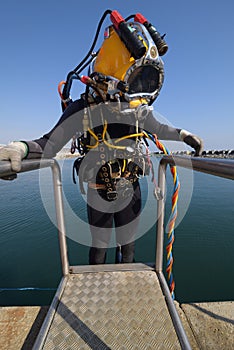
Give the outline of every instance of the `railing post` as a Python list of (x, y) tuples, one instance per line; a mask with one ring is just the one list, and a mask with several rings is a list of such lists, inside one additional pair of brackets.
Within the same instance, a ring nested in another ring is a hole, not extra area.
[(59, 238), (60, 251), (62, 267), (63, 274), (64, 276), (68, 275), (69, 271), (69, 266), (67, 250), (66, 237), (65, 223), (64, 216), (64, 212), (63, 199), (62, 188), (61, 173), (60, 168), (56, 160), (55, 159), (53, 163), (51, 166), (53, 177), (54, 193), (57, 222)]
[(162, 159), (159, 164), (158, 177), (158, 185), (160, 189), (161, 193), (161, 199), (158, 200), (157, 207), (157, 211), (156, 244), (156, 272), (162, 272), (163, 266), (163, 254), (164, 232), (164, 219), (165, 213), (164, 215), (165, 209), (165, 195), (166, 173), (166, 169), (167, 165)]

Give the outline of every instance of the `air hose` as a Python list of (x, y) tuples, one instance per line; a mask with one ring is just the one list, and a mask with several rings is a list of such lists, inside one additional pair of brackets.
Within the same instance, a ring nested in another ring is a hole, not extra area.
[[(175, 283), (172, 270), (173, 264), (173, 256), (172, 252), (174, 239), (174, 231), (175, 223), (177, 216), (177, 207), (178, 197), (180, 186), (179, 177), (178, 179), (177, 169), (175, 165), (170, 165), (170, 170), (173, 177), (173, 185), (174, 183), (172, 198), (172, 204), (171, 213), (168, 225), (167, 240), (167, 247), (166, 245), (167, 256), (166, 269), (169, 287), (171, 295), (174, 300), (175, 296), (174, 292), (175, 288)], [(156, 134), (145, 133), (145, 135), (153, 141), (159, 150), (161, 150), (165, 155), (169, 155), (170, 151), (159, 141)]]
[[(62, 101), (63, 99), (65, 101), (69, 99), (70, 91), (73, 79), (80, 79), (79, 75), (82, 70), (87, 67), (88, 63), (89, 65), (93, 58), (94, 57), (91, 57), (98, 38), (101, 28), (102, 25), (107, 15), (112, 13), (112, 11), (108, 9), (104, 13), (99, 22), (93, 42), (87, 54), (84, 58), (72, 71), (68, 73), (65, 84), (64, 85), (62, 93)], [(63, 111), (66, 107), (66, 104), (63, 103), (63, 101), (62, 102), (62, 107)], [(87, 63), (88, 58), (90, 58)]]

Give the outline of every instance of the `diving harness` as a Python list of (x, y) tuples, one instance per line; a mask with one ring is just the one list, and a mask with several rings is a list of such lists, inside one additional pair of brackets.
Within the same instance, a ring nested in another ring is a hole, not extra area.
[[(125, 198), (131, 193), (131, 189), (140, 177), (148, 175), (152, 168), (150, 158), (146, 155), (145, 148), (148, 144), (142, 126), (147, 115), (153, 108), (146, 105), (142, 105), (134, 109), (121, 109), (122, 104), (117, 104), (113, 103), (102, 105), (96, 107), (101, 118), (102, 123), (96, 127), (91, 128), (92, 120), (92, 112), (91, 108), (85, 109), (83, 121), (84, 129), (82, 135), (74, 137), (72, 141), (72, 153), (76, 148), (81, 155), (75, 161), (73, 167), (73, 180), (76, 184), (75, 174), (78, 176), (81, 193), (85, 194), (84, 182), (88, 183), (90, 188), (105, 191), (105, 195), (109, 201), (117, 199), (118, 194)], [(128, 134), (113, 140), (108, 133), (108, 127), (126, 127), (130, 132)], [(114, 113), (113, 119), (118, 119), (119, 124), (110, 125), (104, 117)], [(88, 161), (83, 160), (88, 153)], [(129, 125), (125, 124), (127, 119)], [(123, 125), (120, 120), (124, 121)]]

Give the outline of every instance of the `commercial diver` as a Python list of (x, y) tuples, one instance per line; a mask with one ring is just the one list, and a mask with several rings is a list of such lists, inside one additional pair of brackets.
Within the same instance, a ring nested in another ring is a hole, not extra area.
[[(140, 178), (150, 173), (150, 163), (145, 151), (154, 133), (161, 140), (182, 141), (195, 149), (195, 155), (201, 155), (203, 143), (199, 137), (186, 130), (160, 123), (154, 116), (152, 104), (158, 96), (162, 87), (164, 78), (164, 65), (161, 57), (167, 52), (168, 47), (164, 39), (152, 24), (140, 12), (125, 19), (115, 10), (107, 10), (100, 20), (93, 44), (85, 57), (76, 68), (69, 72), (65, 81), (59, 84), (59, 90), (63, 113), (56, 125), (48, 132), (40, 138), (29, 141), (14, 141), (0, 149), (0, 160), (10, 160), (14, 171), (20, 171), (22, 159), (47, 158), (54, 157), (68, 141), (72, 139), (71, 152), (78, 150), (79, 156), (74, 164), (74, 179), (78, 175), (81, 192), (87, 193), (87, 213), (92, 239), (89, 255), (89, 264), (104, 264), (113, 226), (115, 226), (117, 251), (116, 261), (124, 263), (134, 262), (135, 234), (138, 226), (142, 203), (141, 199)], [(85, 85), (85, 91), (78, 99), (73, 101), (70, 94), (72, 84), (76, 79)], [(105, 29), (103, 43), (96, 53), (94, 50), (101, 27), (108, 14), (112, 23)], [(86, 75), (81, 74), (88, 66), (88, 71)]]

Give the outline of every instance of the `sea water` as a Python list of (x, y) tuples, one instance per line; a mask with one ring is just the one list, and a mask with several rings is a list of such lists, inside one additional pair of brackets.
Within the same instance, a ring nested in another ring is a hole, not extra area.
[[(53, 187), (50, 168), (21, 174), (13, 181), (0, 181), (0, 305), (46, 305), (51, 302), (62, 275), (57, 229), (54, 223)], [(215, 301), (234, 300), (234, 198), (234, 181), (193, 171), (192, 178), (189, 170), (182, 173), (181, 189), (178, 205), (178, 222), (175, 229), (175, 241), (173, 247), (173, 274), (176, 286), (175, 292), (177, 301), (182, 302)], [(65, 202), (72, 209), (68, 212), (65, 205), (65, 221), (68, 235), (67, 240), (70, 265), (81, 265), (88, 264), (88, 254), (89, 248), (86, 244), (89, 240), (90, 235), (87, 224), (79, 226), (79, 222), (87, 223), (85, 197), (80, 194), (78, 185), (73, 184), (71, 171), (73, 163), (72, 158), (59, 162), (62, 169), (62, 177)], [(156, 217), (156, 201), (153, 195), (153, 186), (149, 185), (151, 178), (141, 180), (143, 208), (145, 208), (140, 228), (143, 235), (139, 234), (136, 243), (136, 249), (135, 258), (136, 262), (150, 263), (155, 262), (156, 229), (155, 225)], [(171, 198), (173, 183), (168, 182), (166, 209), (166, 220), (170, 220)], [(115, 255), (115, 248), (109, 248), (107, 258), (107, 263), (114, 263)], [(70, 211), (78, 215), (80, 221), (70, 219)], [(165, 232), (165, 246), (167, 243), (167, 236)], [(167, 179), (171, 176), (168, 170)], [(148, 227), (144, 222), (150, 223)]]

